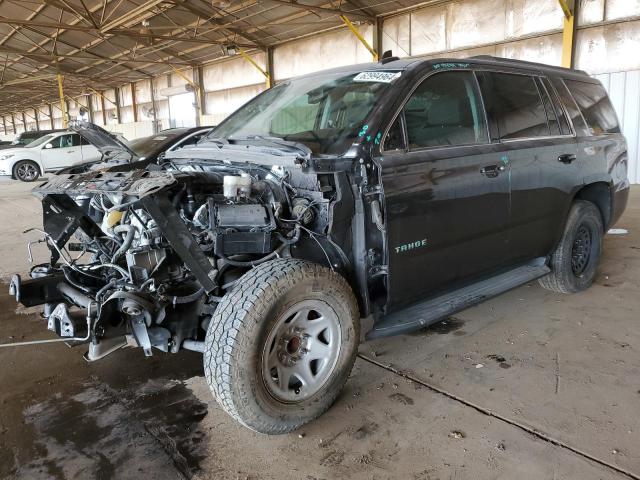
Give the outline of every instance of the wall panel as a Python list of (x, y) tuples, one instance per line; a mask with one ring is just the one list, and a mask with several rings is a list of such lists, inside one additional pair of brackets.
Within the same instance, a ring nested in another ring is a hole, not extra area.
[[(274, 49), (274, 60), (275, 80), (281, 80), (330, 68), (354, 64), (372, 62), (372, 55), (353, 34), (347, 28), (284, 44)], [(372, 27), (368, 25), (359, 27), (362, 34), (370, 44), (372, 43), (373, 31)]]
[(629, 158), (629, 178), (631, 183), (636, 184), (640, 183), (640, 70), (633, 71), (596, 75), (608, 91), (613, 104), (616, 109), (621, 125), (623, 132), (627, 139)]

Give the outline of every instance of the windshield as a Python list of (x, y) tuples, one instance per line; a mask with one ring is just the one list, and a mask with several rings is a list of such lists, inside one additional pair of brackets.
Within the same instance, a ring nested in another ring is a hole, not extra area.
[(343, 154), (357, 138), (358, 134), (364, 127), (363, 123), (376, 105), (393, 80), (399, 76), (399, 72), (376, 72), (328, 73), (288, 81), (263, 93), (238, 110), (211, 133), (210, 138), (223, 138), (230, 141), (243, 139), (253, 136), (276, 137), (289, 141), (304, 143), (315, 154)]
[(32, 148), (47, 143), (52, 140), (55, 136), (53, 135), (45, 135), (25, 145), (25, 148)]
[(184, 130), (177, 132), (161, 132), (158, 134), (151, 136), (135, 139), (129, 142), (129, 148), (134, 151), (137, 156), (141, 159), (160, 153), (170, 147), (175, 142), (177, 138), (184, 134)]

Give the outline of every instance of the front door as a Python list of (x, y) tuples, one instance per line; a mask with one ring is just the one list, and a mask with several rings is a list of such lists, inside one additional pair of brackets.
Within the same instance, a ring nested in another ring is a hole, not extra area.
[(82, 161), (82, 155), (80, 143), (80, 134), (65, 134), (57, 137), (44, 146), (42, 151), (41, 160), (46, 171), (54, 170), (72, 165)]
[(509, 165), (498, 145), (490, 143), (485, 113), (474, 72), (462, 70), (435, 73), (426, 78), (413, 92), (386, 137), (381, 160), (388, 230), (389, 273), (391, 309), (400, 307), (436, 294), (443, 289), (462, 284), (499, 268), (502, 264), (507, 242), (509, 214)]

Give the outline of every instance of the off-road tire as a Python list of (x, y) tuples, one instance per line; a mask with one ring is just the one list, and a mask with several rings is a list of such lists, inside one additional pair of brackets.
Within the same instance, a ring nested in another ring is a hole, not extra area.
[[(41, 174), (39, 166), (34, 162), (30, 160), (21, 160), (14, 165), (12, 174), (15, 179), (25, 182), (32, 182), (38, 179)], [(31, 176), (27, 176), (22, 173), (23, 169), (28, 169), (32, 172), (36, 172)]]
[[(601, 255), (604, 230), (603, 222), (601, 213), (593, 203), (582, 200), (576, 200), (573, 204), (570, 211), (562, 238), (551, 256), (550, 263), (551, 273), (539, 279), (540, 285), (546, 289), (559, 293), (568, 294), (583, 291), (590, 287), (594, 280)], [(582, 227), (588, 231), (590, 238), (590, 252), (583, 271), (576, 275), (572, 266), (572, 255), (574, 251), (574, 244)]]
[[(277, 259), (257, 266), (244, 275), (233, 290), (225, 295), (218, 306), (207, 331), (203, 360), (206, 379), (215, 398), (225, 411), (241, 424), (257, 432), (268, 434), (282, 434), (290, 432), (313, 420), (329, 409), (343, 388), (354, 364), (360, 337), (359, 312), (356, 300), (350, 287), (343, 277), (327, 268), (307, 261), (291, 259)], [(313, 396), (299, 403), (284, 403), (273, 397), (265, 385), (262, 372), (262, 356), (266, 340), (281, 314), (298, 303), (307, 300), (327, 302), (338, 316), (340, 333), (340, 348), (334, 368), (325, 383)]]

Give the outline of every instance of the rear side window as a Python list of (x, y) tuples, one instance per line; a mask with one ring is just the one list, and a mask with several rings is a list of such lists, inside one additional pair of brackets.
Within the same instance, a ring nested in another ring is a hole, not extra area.
[(543, 100), (543, 102), (547, 116), (549, 128), (551, 135), (561, 135), (560, 127), (557, 116), (550, 97), (548, 93), (542, 83), (540, 78), (536, 80), (538, 88)]
[(564, 80), (577, 104), (590, 130), (592, 135), (600, 135), (610, 133), (620, 133), (617, 116), (604, 87), (602, 85), (570, 80)]
[(580, 111), (576, 103), (562, 80), (557, 78), (551, 78), (551, 81), (557, 92), (568, 113), (574, 128), (578, 136), (589, 135), (589, 131)]
[(501, 139), (513, 139), (549, 136), (550, 132), (547, 120), (547, 114), (534, 78), (527, 75), (487, 72), (482, 83), (483, 95), (487, 101), (489, 114), (495, 120)]
[(547, 78), (542, 78), (541, 80), (548, 95), (552, 100), (553, 106), (557, 116), (557, 118), (562, 135), (570, 135), (573, 133), (569, 122), (568, 117), (559, 99), (555, 90)]
[(482, 106), (474, 75), (470, 72), (451, 72), (438, 73), (424, 80), (415, 91), (404, 107), (405, 119), (409, 148), (468, 145), (488, 142), (488, 135)]

